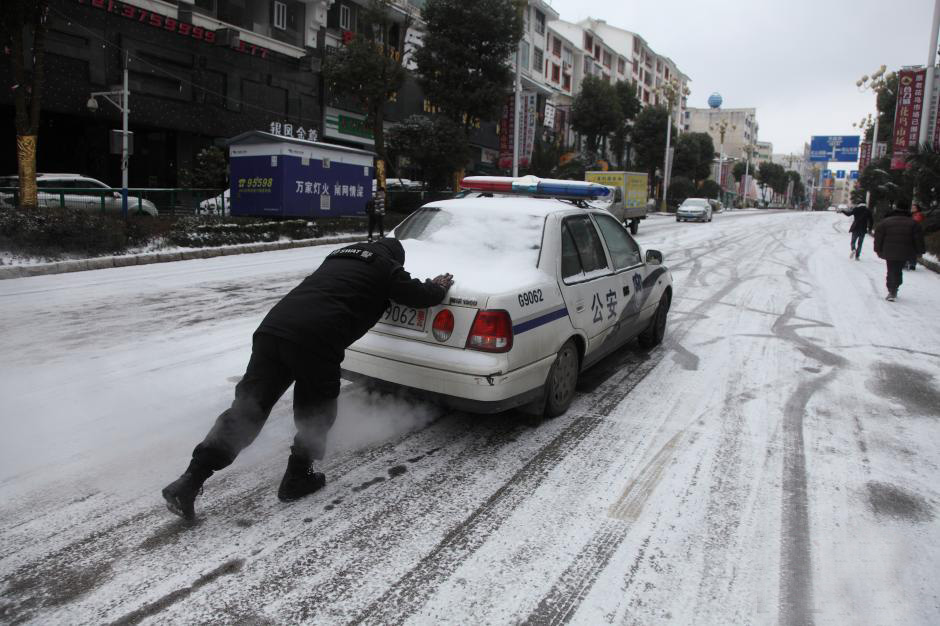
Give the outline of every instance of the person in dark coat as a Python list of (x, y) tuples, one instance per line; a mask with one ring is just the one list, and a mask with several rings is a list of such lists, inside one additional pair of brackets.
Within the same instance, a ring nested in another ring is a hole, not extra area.
[(873, 217), (871, 212), (865, 204), (858, 204), (853, 208), (848, 210), (842, 211), (843, 214), (853, 217), (853, 221), (850, 227), (851, 239), (850, 245), (851, 247), (850, 258), (859, 259), (866, 233), (871, 232), (873, 225)]
[(371, 198), (367, 201), (365, 209), (368, 217), (368, 240), (373, 242), (373, 231), (377, 228), (379, 238), (384, 237), (384, 226), (385, 204), (386, 200), (384, 188), (378, 188)]
[(910, 203), (898, 201), (894, 210), (887, 215), (875, 228), (874, 241), (874, 248), (877, 255), (886, 261), (887, 267), (886, 285), (888, 292), (886, 299), (891, 302), (896, 300), (898, 290), (903, 281), (903, 266), (913, 257), (922, 255), (926, 250), (924, 235), (921, 226), (910, 217)]
[(409, 306), (424, 308), (441, 304), (454, 280), (449, 273), (423, 282), (412, 278), (404, 268), (405, 251), (397, 239), (383, 239), (376, 242), (355, 244), (330, 252), (319, 268), (273, 306), (253, 335), (252, 351), (245, 374), (235, 388), (235, 398), (230, 408), (221, 414), (203, 441), (196, 446), (190, 464), (181, 477), (163, 489), (162, 494), (172, 512), (191, 521), (195, 517), (194, 502), (204, 483), (213, 473), (226, 467), (257, 437), (273, 407), (293, 382), (294, 386), (293, 411), (297, 431), (277, 497), (288, 502), (313, 493), (325, 484), (324, 474), (311, 471), (312, 463), (324, 457), (327, 432), (334, 423), (340, 386), (340, 367), (346, 348), (366, 333), (380, 318), (390, 300)]

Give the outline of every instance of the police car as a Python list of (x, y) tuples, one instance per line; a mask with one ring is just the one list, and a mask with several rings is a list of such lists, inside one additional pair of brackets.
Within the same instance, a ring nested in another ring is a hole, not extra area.
[(647, 349), (661, 343), (673, 294), (672, 279), (658, 250), (643, 251), (619, 221), (604, 210), (589, 207), (584, 201), (611, 193), (608, 187), (591, 183), (533, 178), (467, 177), (461, 187), (474, 193), (462, 199), (431, 202), (407, 217), (393, 232), (406, 249), (405, 268), (417, 277), (452, 272), (455, 282), (443, 304), (429, 309), (415, 309), (392, 302), (377, 325), (347, 350), (343, 366), (346, 371), (437, 395), (449, 405), (474, 412), (492, 413), (528, 404), (528, 409), (550, 416), (562, 414), (572, 402), (579, 373), (635, 337)]

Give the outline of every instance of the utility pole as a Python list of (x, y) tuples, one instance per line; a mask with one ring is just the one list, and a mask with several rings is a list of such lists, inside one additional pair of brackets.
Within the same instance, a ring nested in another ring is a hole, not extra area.
[(122, 176), (122, 216), (126, 220), (128, 216), (128, 180), (129, 158), (129, 139), (128, 135), (129, 127), (129, 92), (128, 69), (129, 53), (125, 50), (123, 56), (123, 77), (122, 100), (122, 158), (121, 162)]
[(926, 65), (926, 74), (924, 100), (923, 99), (921, 122), (919, 133), (918, 144), (922, 145), (928, 142), (928, 131), (932, 117), (936, 110), (933, 105), (934, 99), (934, 75), (937, 61), (938, 43), (938, 35), (940, 35), (940, 0), (935, 0), (934, 5), (933, 18)]
[(521, 40), (516, 51), (516, 56), (514, 90), (513, 135), (512, 177), (518, 177), (520, 133), (520, 121), (521, 117), (520, 113), (521, 95)]

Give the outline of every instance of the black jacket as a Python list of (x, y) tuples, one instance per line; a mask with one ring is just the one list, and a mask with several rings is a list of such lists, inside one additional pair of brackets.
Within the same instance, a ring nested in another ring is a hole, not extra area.
[(923, 229), (912, 219), (907, 211), (897, 210), (890, 213), (875, 227), (874, 246), (875, 253), (883, 259), (893, 261), (906, 261), (921, 255), (926, 251)]
[(405, 255), (400, 242), (394, 239), (383, 239), (375, 243), (360, 243), (336, 250), (328, 255), (320, 267), (274, 306), (263, 320), (256, 332), (277, 336), (309, 348), (320, 358), (326, 358), (338, 363), (342, 361), (345, 348), (365, 334), (380, 319), (390, 299), (407, 306), (423, 308), (436, 305), (443, 301), (447, 290), (429, 280), (423, 282), (412, 278), (402, 265)]
[(866, 206), (857, 206), (850, 210), (842, 211), (845, 215), (854, 217), (853, 222), (849, 230), (852, 233), (864, 233), (870, 231), (873, 225), (873, 221), (872, 212)]

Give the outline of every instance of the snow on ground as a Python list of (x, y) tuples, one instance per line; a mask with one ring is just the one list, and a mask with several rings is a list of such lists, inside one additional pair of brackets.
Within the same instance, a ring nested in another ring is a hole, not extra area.
[(940, 301), (940, 277), (923, 269), (905, 275), (898, 302), (884, 301), (884, 266), (867, 247), (859, 262), (848, 259), (848, 220), (837, 214), (730, 211), (706, 225), (651, 219), (640, 225), (640, 242), (663, 252), (676, 280), (666, 345), (647, 354), (631, 345), (585, 373), (569, 413), (536, 426), (517, 415), (471, 416), (345, 384), (322, 493), (288, 506), (274, 498), (292, 430), (288, 396), (278, 404), (260, 438), (228, 470), (211, 479), (197, 504), (202, 520), (190, 527), (167, 514), (157, 492), (184, 468), (190, 451), (228, 402), (249, 353), (250, 334), (268, 307), (325, 258), (325, 247), (0, 281), (0, 495), (0, 621), (44, 623), (347, 623), (675, 623), (934, 624), (940, 622), (935, 576), (939, 555), (940, 330), (934, 321)]

